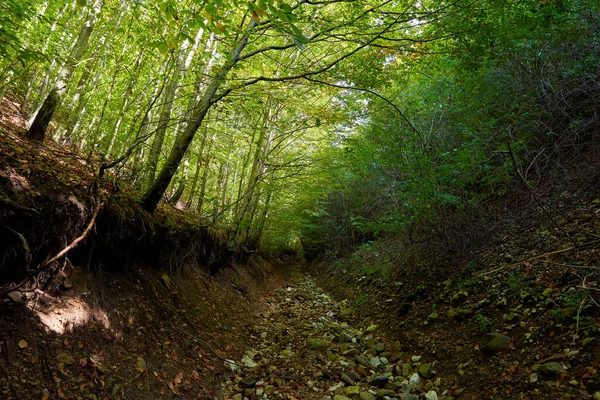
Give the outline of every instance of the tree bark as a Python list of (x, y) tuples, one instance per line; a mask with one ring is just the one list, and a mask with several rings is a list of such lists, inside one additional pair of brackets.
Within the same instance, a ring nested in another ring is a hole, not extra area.
[(60, 101), (62, 95), (66, 89), (70, 78), (75, 68), (76, 63), (80, 60), (84, 53), (102, 6), (102, 0), (96, 0), (84, 24), (81, 28), (75, 44), (67, 61), (64, 65), (59, 74), (59, 78), (43, 103), (34, 120), (28, 132), (28, 138), (34, 141), (44, 142), (47, 127)]
[(165, 192), (185, 153), (202, 123), (208, 111), (212, 106), (217, 91), (232, 68), (237, 64), (241, 52), (246, 46), (248, 42), (250, 32), (258, 22), (253, 18), (246, 33), (234, 50), (230, 59), (221, 68), (217, 75), (213, 77), (198, 104), (192, 119), (187, 125), (185, 130), (177, 138), (163, 168), (154, 182), (145, 194), (142, 203), (142, 207), (149, 212), (153, 212), (156, 208), (160, 200)]

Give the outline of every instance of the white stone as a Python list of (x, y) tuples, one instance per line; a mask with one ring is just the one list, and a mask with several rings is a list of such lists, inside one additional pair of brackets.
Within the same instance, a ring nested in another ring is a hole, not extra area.
[(425, 399), (428, 400), (438, 400), (438, 397), (436, 392), (434, 391), (430, 391), (425, 394)]
[(414, 387), (420, 385), (420, 378), (418, 373), (415, 373), (410, 377), (409, 382), (409, 386)]

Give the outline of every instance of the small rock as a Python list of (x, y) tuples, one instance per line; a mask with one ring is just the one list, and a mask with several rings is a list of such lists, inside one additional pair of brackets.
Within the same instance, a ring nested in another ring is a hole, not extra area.
[(361, 378), (361, 377), (356, 371), (352, 370), (350, 370), (347, 375), (353, 380), (355, 381), (359, 381)]
[(383, 343), (377, 343), (377, 344), (372, 347), (372, 348), (376, 353), (377, 354), (384, 352), (385, 348), (385, 344)]
[(425, 394), (425, 399), (428, 400), (438, 400), (438, 397), (436, 392), (434, 391), (430, 391)]
[(380, 375), (373, 378), (369, 383), (372, 386), (374, 386), (382, 388), (388, 383), (389, 379), (389, 377), (384, 375)]
[(246, 377), (239, 381), (238, 384), (241, 388), (253, 388), (256, 384), (258, 381), (259, 380), (251, 377)]
[(354, 380), (351, 377), (344, 373), (342, 373), (340, 377), (340, 381), (341, 380), (350, 386), (354, 386), (355, 384)]
[(381, 399), (386, 396), (390, 397), (394, 397), (395, 393), (393, 390), (385, 389), (379, 389), (378, 391), (377, 389), (376, 395), (375, 395), (377, 399)]
[(336, 394), (333, 399), (334, 400), (352, 400), (346, 396), (340, 394)]
[(540, 371), (546, 375), (551, 376), (555, 376), (560, 375), (565, 372), (566, 372), (564, 368), (560, 363), (556, 362), (550, 362), (540, 365)]
[(276, 389), (275, 386), (271, 385), (266, 385), (264, 389), (264, 393), (269, 396), (273, 394), (274, 393)]
[(73, 286), (72, 282), (68, 279), (65, 279), (62, 283), (61, 288), (64, 290), (68, 290), (72, 288)]
[(511, 338), (507, 336), (494, 332), (485, 335), (484, 337), (488, 340), (486, 344), (482, 347), (482, 351), (486, 353), (495, 353), (504, 349), (508, 347), (511, 342)]
[(410, 377), (409, 382), (409, 386), (414, 387), (419, 386), (420, 384), (420, 378), (418, 373), (415, 373)]
[(365, 392), (361, 392), (359, 396), (360, 400), (376, 400), (375, 395), (374, 397), (371, 393), (364, 391)]
[(345, 388), (345, 394), (350, 395), (348, 396), (354, 395), (358, 395), (360, 392), (360, 387), (358, 386), (349, 386)]
[(385, 364), (377, 357), (372, 357), (370, 360), (370, 365), (376, 370)]
[(419, 362), (421, 360), (422, 356), (412, 356), (411, 358), (412, 362)]
[(532, 373), (530, 376), (529, 381), (530, 383), (534, 383), (538, 382), (538, 374), (536, 373)]
[(259, 365), (251, 359), (253, 358), (249, 357), (247, 354), (243, 356), (241, 360), (245, 367), (246, 366), (248, 368), (253, 368)]

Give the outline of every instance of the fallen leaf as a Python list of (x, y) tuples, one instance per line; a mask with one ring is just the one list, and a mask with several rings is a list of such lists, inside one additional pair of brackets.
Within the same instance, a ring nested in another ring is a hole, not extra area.
[(79, 364), (80, 362), (80, 366), (83, 368), (87, 366), (88, 362), (87, 358), (81, 358)]
[(175, 385), (176, 384), (180, 384), (183, 380), (183, 373), (178, 373), (180, 374), (177, 374), (174, 380)]
[(28, 347), (28, 342), (24, 340), (20, 340), (18, 344), (19, 346), (19, 348), (24, 349)]
[(147, 365), (145, 360), (140, 356), (138, 356), (137, 361), (137, 369), (138, 373), (142, 374), (143, 373), (147, 370)]

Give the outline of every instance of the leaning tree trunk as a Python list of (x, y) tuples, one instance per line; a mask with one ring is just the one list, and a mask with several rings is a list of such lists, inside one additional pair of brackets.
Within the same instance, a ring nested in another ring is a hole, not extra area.
[(97, 18), (102, 6), (102, 0), (96, 0), (85, 22), (80, 31), (76, 42), (67, 61), (64, 65), (59, 74), (59, 78), (43, 103), (34, 120), (27, 134), (28, 138), (34, 141), (43, 142), (46, 132), (47, 127), (60, 101), (62, 95), (66, 90), (68, 83), (77, 63), (83, 55), (92, 32), (97, 20)]
[(194, 137), (198, 129), (201, 125), (209, 109), (212, 107), (214, 99), (218, 90), (231, 70), (239, 61), (241, 53), (248, 43), (250, 33), (258, 22), (253, 18), (245, 35), (233, 51), (230, 59), (223, 64), (218, 73), (210, 82), (206, 89), (197, 106), (195, 113), (183, 132), (176, 138), (175, 143), (160, 173), (150, 188), (146, 192), (142, 201), (142, 207), (149, 212), (153, 212), (164, 194), (183, 157)]

